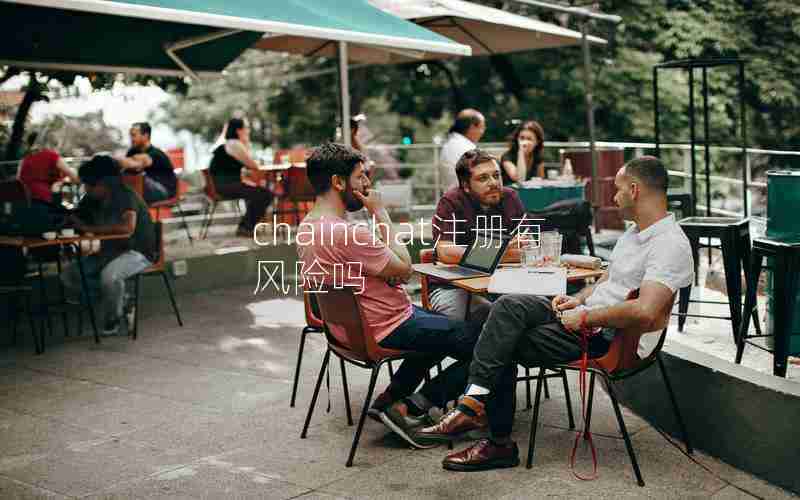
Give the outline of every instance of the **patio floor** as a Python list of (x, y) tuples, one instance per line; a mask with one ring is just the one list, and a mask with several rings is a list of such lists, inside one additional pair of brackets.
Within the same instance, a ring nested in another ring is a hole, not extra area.
[[(331, 413), (325, 413), (328, 397), (324, 388), (306, 441), (298, 438), (324, 348), (323, 338), (308, 338), (297, 407), (290, 410), (288, 403), (303, 311), (300, 299), (253, 295), (251, 286), (180, 297), (186, 327), (179, 328), (166, 306), (142, 319), (138, 341), (114, 337), (97, 346), (87, 337), (50, 341), (46, 354), (34, 356), (30, 345), (0, 350), (0, 498), (365, 498), (530, 498), (534, 497), (651, 498), (795, 498), (787, 493), (697, 451), (698, 466), (662, 438), (656, 430), (630, 412), (624, 411), (647, 487), (636, 486), (607, 396), (599, 390), (592, 422), (599, 454), (599, 479), (588, 483), (572, 477), (567, 461), (574, 434), (567, 430), (563, 391), (551, 383), (552, 399), (543, 402), (535, 467), (468, 474), (446, 472), (440, 466), (447, 449), (411, 450), (380, 425), (368, 420), (353, 468), (343, 467), (354, 430), (346, 425), (338, 366), (331, 369)], [(348, 369), (354, 411), (359, 411), (368, 384), (365, 370)], [(525, 455), (530, 413), (523, 408), (524, 389), (521, 384), (516, 439)], [(578, 408), (577, 391), (572, 389), (573, 405)], [(590, 465), (585, 453), (581, 464)]]

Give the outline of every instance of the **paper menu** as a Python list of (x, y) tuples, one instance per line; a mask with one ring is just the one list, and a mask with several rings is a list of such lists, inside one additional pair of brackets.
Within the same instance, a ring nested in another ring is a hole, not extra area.
[(491, 277), (488, 289), (488, 293), (505, 294), (519, 294), (549, 296), (566, 294), (567, 269), (562, 267), (539, 267), (535, 268), (498, 268)]

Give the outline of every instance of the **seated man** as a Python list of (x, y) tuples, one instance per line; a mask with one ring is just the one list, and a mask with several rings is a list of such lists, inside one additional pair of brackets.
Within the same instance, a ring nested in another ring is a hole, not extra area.
[[(435, 245), (437, 260), (447, 264), (457, 264), (467, 248), (473, 244), (480, 230), (487, 235), (496, 235), (495, 229), (501, 229), (504, 235), (517, 229), (524, 216), (524, 208), (516, 190), (503, 187), (499, 164), (494, 157), (478, 149), (465, 152), (455, 166), (459, 185), (447, 191), (439, 201), (432, 222), (432, 235)], [(432, 278), (429, 294), (432, 309), (454, 319), (462, 319), (466, 317), (469, 293), (465, 290)], [(519, 262), (520, 254), (518, 240), (509, 243), (503, 262)], [(470, 302), (472, 311), (481, 306), (488, 306), (488, 302), (483, 296), (475, 295)]]
[(167, 155), (160, 149), (151, 144), (151, 128), (148, 122), (133, 123), (130, 131), (131, 147), (126, 154), (126, 157), (117, 159), (122, 169), (127, 171), (144, 172), (144, 185), (143, 198), (149, 204), (165, 200), (175, 196), (177, 191), (177, 180), (172, 163)]
[[(301, 273), (308, 292), (312, 292), (315, 285), (354, 286), (357, 299), (363, 312), (366, 332), (373, 335), (379, 345), (385, 348), (416, 351), (422, 354), (403, 361), (385, 392), (377, 397), (370, 413), (414, 446), (423, 447), (413, 439), (411, 430), (428, 422), (425, 417), (430, 405), (444, 407), (447, 401), (456, 399), (463, 390), (466, 379), (466, 371), (480, 328), (478, 315), (470, 325), (415, 307), (400, 284), (412, 275), (411, 259), (405, 246), (400, 242), (378, 192), (369, 190), (371, 184), (364, 167), (364, 156), (354, 149), (338, 144), (331, 143), (318, 147), (307, 161), (307, 174), (316, 194), (315, 205), (298, 228), (297, 241), (298, 254), (303, 264)], [(442, 374), (422, 388), (417, 400), (406, 400), (422, 381), (428, 370), (447, 355), (464, 362), (464, 373), (456, 383), (449, 382), (448, 373)], [(364, 206), (375, 219), (378, 235), (369, 230), (365, 224), (351, 224), (344, 219), (346, 211), (356, 211)], [(332, 325), (331, 332), (340, 342), (347, 344), (346, 334)]]
[[(676, 291), (693, 281), (693, 269), (691, 248), (688, 240), (667, 209), (666, 195), (668, 183), (667, 171), (659, 160), (653, 157), (643, 157), (631, 161), (617, 173), (615, 202), (622, 209), (623, 217), (636, 223), (618, 241), (613, 252), (610, 270), (594, 285), (583, 290), (574, 297), (559, 296), (551, 300), (536, 296), (506, 295), (495, 302), (476, 345), (467, 388), (457, 407), (436, 425), (420, 429), (415, 438), (421, 443), (434, 442), (460, 435), (465, 422), (489, 416), (490, 438), (481, 440), (468, 449), (448, 455), (443, 462), (444, 469), (467, 471), (516, 466), (519, 462), (517, 445), (510, 439), (514, 415), (516, 363), (537, 367), (578, 360), (582, 353), (578, 331), (584, 328), (603, 327), (603, 334), (590, 338), (589, 353), (592, 358), (605, 354), (617, 330), (632, 329), (649, 332), (664, 328)], [(639, 298), (626, 300), (629, 292), (639, 288)]]
[[(126, 280), (149, 267), (156, 258), (157, 252), (155, 230), (144, 201), (132, 190), (121, 182), (118, 164), (110, 156), (96, 156), (81, 166), (79, 173), (81, 180), (85, 187), (86, 194), (79, 204), (76, 215), (71, 216), (71, 222), (78, 231), (98, 235), (123, 235), (125, 238), (102, 240), (99, 253), (84, 258), (83, 265), (90, 292), (99, 293), (102, 303), (103, 333), (108, 336), (117, 334), (123, 319)], [(67, 289), (76, 294), (82, 289), (79, 269), (74, 264), (66, 270), (62, 278)]]

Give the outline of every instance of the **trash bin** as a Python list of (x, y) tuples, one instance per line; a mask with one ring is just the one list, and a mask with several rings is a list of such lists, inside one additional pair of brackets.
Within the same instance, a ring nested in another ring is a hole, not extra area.
[[(768, 171), (767, 176), (768, 202), (767, 211), (767, 224), (766, 237), (773, 240), (794, 243), (800, 242), (800, 218), (796, 216), (800, 211), (800, 171)], [(798, 293), (794, 302), (789, 355), (800, 355), (800, 293)], [(766, 313), (766, 334), (772, 334), (774, 330), (774, 324), (772, 312), (774, 304), (772, 271), (767, 270), (767, 279), (765, 291), (768, 298)], [(774, 337), (767, 337), (767, 344), (770, 348), (774, 347)], [(772, 259), (767, 259), (767, 265), (772, 266)]]

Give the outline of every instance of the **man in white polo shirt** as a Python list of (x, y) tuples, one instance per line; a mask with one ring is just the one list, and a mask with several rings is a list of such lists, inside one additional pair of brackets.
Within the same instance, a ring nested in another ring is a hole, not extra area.
[(457, 163), (465, 152), (475, 149), (476, 145), (483, 135), (486, 129), (485, 119), (481, 113), (474, 109), (467, 108), (459, 112), (450, 130), (447, 138), (441, 149), (439, 170), (440, 174), (440, 183), (445, 192), (454, 187), (459, 186), (455, 168)]
[[(618, 241), (613, 251), (609, 271), (594, 285), (586, 288), (573, 297), (558, 296), (551, 300), (543, 297), (520, 295), (505, 295), (495, 302), (474, 350), (468, 386), (457, 407), (445, 416), (437, 425), (421, 429), (415, 436), (422, 443), (450, 440), (489, 421), (490, 437), (479, 441), (465, 450), (448, 455), (443, 462), (444, 469), (462, 471), (481, 470), (516, 466), (519, 462), (518, 448), (510, 438), (514, 416), (516, 368), (518, 362), (533, 367), (578, 360), (582, 353), (578, 331), (585, 327), (603, 327), (603, 334), (591, 338), (588, 346), (591, 358), (605, 354), (617, 330), (655, 331), (664, 327), (676, 292), (693, 281), (693, 264), (690, 243), (672, 215), (667, 212), (667, 170), (656, 157), (641, 157), (626, 164), (617, 174), (615, 202), (622, 210), (623, 218), (636, 222)], [(628, 294), (638, 288), (638, 299), (626, 300)]]

